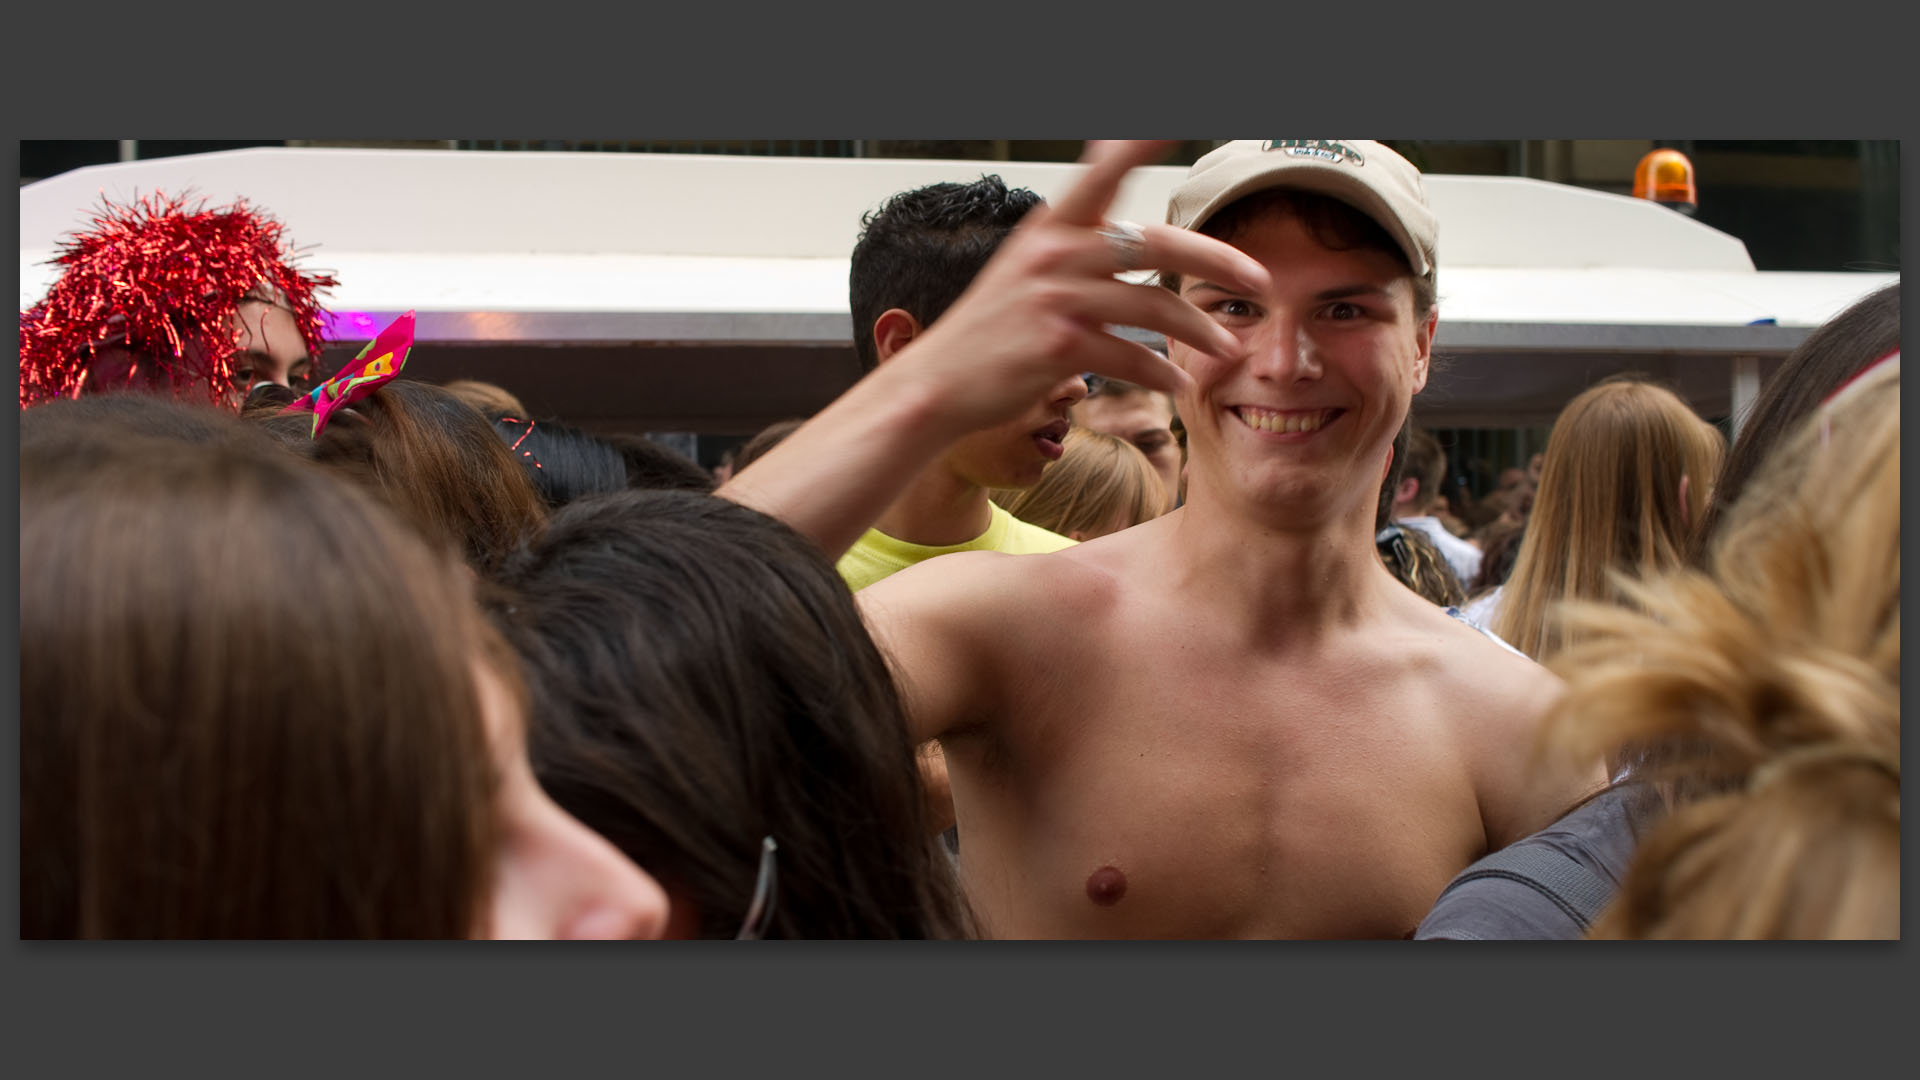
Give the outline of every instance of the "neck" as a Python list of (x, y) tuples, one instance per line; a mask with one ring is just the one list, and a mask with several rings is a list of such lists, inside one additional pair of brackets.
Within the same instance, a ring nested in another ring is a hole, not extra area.
[(1357, 504), (1335, 517), (1305, 525), (1289, 521), (1284, 513), (1259, 516), (1234, 512), (1190, 488), (1188, 504), (1168, 519), (1174, 579), (1183, 594), (1208, 597), (1211, 615), (1242, 624), (1246, 634), (1263, 641), (1293, 640), (1364, 620), (1380, 606), (1383, 584), (1401, 588), (1381, 564), (1374, 547), (1374, 505)]
[(883, 533), (905, 542), (929, 546), (944, 546), (968, 542), (986, 531), (991, 520), (988, 490), (964, 479), (937, 463), (921, 473), (877, 520), (874, 527)]

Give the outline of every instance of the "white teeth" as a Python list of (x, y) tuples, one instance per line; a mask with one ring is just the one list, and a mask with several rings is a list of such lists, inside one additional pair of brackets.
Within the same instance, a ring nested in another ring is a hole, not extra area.
[(1257, 430), (1278, 433), (1312, 432), (1322, 427), (1330, 416), (1330, 409), (1307, 413), (1281, 413), (1269, 410), (1244, 407), (1235, 411), (1245, 423)]

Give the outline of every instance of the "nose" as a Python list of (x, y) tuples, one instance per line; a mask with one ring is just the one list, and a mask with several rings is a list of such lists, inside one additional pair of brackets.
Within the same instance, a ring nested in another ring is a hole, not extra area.
[(1085, 376), (1076, 374), (1063, 381), (1056, 389), (1055, 394), (1051, 400), (1054, 405), (1070, 408), (1089, 396), (1089, 387)]
[(664, 890), (651, 876), (610, 843), (575, 822), (583, 848), (579, 860), (582, 885), (580, 903), (561, 923), (555, 937), (564, 940), (607, 940), (658, 939), (663, 935), (668, 915), (668, 901)]
[(655, 939), (664, 935), (669, 903), (662, 887), (617, 848), (548, 800), (536, 820), (524, 821), (511, 837), (499, 871), (492, 930), (495, 937), (572, 940)]
[(1320, 378), (1324, 370), (1314, 342), (1304, 328), (1294, 326), (1286, 319), (1275, 319), (1270, 326), (1250, 343), (1248, 363), (1252, 373), (1257, 377), (1278, 382), (1290, 382)]

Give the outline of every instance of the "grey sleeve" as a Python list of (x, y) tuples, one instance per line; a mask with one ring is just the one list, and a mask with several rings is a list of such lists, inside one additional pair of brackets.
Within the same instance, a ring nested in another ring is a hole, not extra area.
[(1551, 899), (1527, 884), (1511, 879), (1484, 877), (1463, 883), (1445, 895), (1416, 929), (1413, 940), (1577, 940), (1585, 935), (1579, 922)]

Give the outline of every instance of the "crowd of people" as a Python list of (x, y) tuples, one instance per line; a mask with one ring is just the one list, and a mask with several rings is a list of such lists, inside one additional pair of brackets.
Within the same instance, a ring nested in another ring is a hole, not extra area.
[[(1642, 378), (1607, 379), (1567, 403), (1543, 452), (1471, 506), (1447, 499), (1445, 447), (1413, 420), (1440, 316), (1438, 228), (1417, 168), (1374, 141), (1227, 142), (1194, 163), (1156, 225), (1107, 219), (1120, 182), (1162, 145), (1090, 143), (1080, 179), (1054, 203), (989, 176), (901, 192), (865, 217), (852, 255), (849, 305), (862, 378), (818, 414), (769, 426), (714, 473), (646, 437), (603, 435), (529, 410), (510, 389), (465, 379), (439, 386), (408, 377), (409, 317), (337, 373), (315, 371), (325, 279), (297, 269), (285, 232), (262, 210), (151, 197), (106, 212), (63, 250), (61, 280), (21, 321), (21, 936), (29, 938), (1873, 938), (1899, 935), (1899, 286), (1838, 314), (1782, 363), (1731, 443), (1672, 389)], [(1112, 328), (1164, 334), (1161, 351)]]

